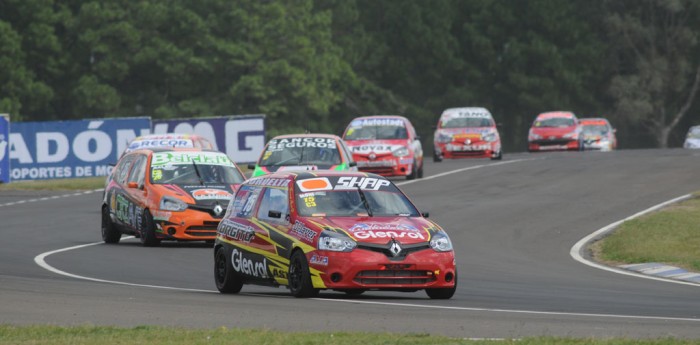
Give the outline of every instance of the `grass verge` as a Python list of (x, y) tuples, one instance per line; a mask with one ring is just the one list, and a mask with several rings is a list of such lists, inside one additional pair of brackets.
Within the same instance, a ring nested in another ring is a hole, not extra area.
[(625, 222), (610, 235), (594, 244), (593, 251), (596, 259), (616, 265), (655, 262), (662, 263), (683, 268), (690, 271), (700, 272), (700, 197), (696, 195), (691, 199), (665, 208), (659, 211)]
[(147, 344), (151, 345), (168, 344), (205, 344), (210, 345), (223, 344), (278, 345), (314, 344), (333, 345), (356, 344), (366, 345), (373, 344), (419, 344), (424, 345), (441, 344), (538, 345), (545, 344), (578, 345), (586, 344), (600, 345), (700, 345), (700, 340), (660, 339), (637, 340), (616, 338), (606, 339), (582, 339), (543, 337), (506, 340), (477, 340), (452, 338), (423, 334), (366, 333), (356, 332), (291, 333), (268, 330), (252, 330), (230, 329), (222, 327), (210, 330), (142, 326), (131, 328), (88, 326), (65, 327), (51, 326), (14, 326), (0, 325), (0, 344), (22, 345), (27, 344), (68, 344), (72, 345), (93, 344)]
[(100, 188), (104, 188), (105, 182), (105, 176), (100, 177), (74, 178), (27, 181), (18, 181), (7, 184), (0, 184), (0, 191), (19, 190), (92, 190)]

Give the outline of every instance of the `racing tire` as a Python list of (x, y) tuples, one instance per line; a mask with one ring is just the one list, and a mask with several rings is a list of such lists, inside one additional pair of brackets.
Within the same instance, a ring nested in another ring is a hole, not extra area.
[(419, 178), (423, 178), (424, 161), (422, 159), (421, 161), (421, 165), (417, 172), (417, 177)]
[(224, 249), (220, 247), (216, 250), (215, 255), (214, 274), (216, 287), (221, 294), (236, 294), (242, 289), (243, 283), (239, 275), (234, 270), (231, 262), (227, 257)]
[(410, 174), (406, 176), (407, 180), (414, 180), (417, 176), (418, 172), (417, 163), (415, 160), (414, 162), (411, 173)]
[(309, 270), (309, 266), (305, 254), (300, 250), (293, 251), (290, 261), (288, 275), (288, 284), (292, 296), (299, 298), (306, 298), (318, 296), (319, 289), (315, 289), (312, 284)]
[(450, 288), (429, 288), (424, 290), (430, 299), (450, 299), (454, 294), (456, 292), (458, 279), (457, 281), (457, 272), (455, 272), (454, 286)]
[(148, 210), (144, 210), (142, 219), (141, 223), (140, 236), (139, 238), (143, 246), (148, 247), (152, 247), (160, 245), (160, 240), (156, 236), (155, 229), (155, 225), (152, 216)]
[(494, 157), (491, 157), (491, 160), (502, 160), (502, 151), (499, 151), (498, 155)]
[(115, 224), (112, 223), (109, 210), (107, 206), (102, 207), (101, 232), (102, 238), (104, 242), (110, 244), (114, 244), (119, 243), (121, 236), (120, 231), (116, 228)]

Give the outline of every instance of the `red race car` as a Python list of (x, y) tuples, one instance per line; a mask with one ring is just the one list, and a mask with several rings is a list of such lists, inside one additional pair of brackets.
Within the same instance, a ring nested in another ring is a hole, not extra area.
[(421, 178), (423, 174), (423, 152), (421, 143), (412, 124), (403, 116), (368, 116), (357, 118), (351, 121), (344, 133), (343, 138), (353, 154), (353, 160), (357, 163), (357, 167), (360, 171), (378, 174), (384, 176), (405, 176), (409, 179)]
[(277, 173), (249, 179), (238, 190), (219, 226), (214, 248), (215, 284), (221, 293), (238, 293), (244, 284), (287, 286), (294, 297), (313, 297), (322, 289), (331, 289), (355, 295), (371, 290), (415, 291), (424, 290), (432, 299), (450, 299), (457, 288), (457, 272), (452, 244), (447, 234), (435, 223), (427, 219), (392, 182), (378, 175), (353, 172), (318, 171)]
[(501, 140), (494, 120), (491, 114), (487, 109), (478, 107), (469, 107), (465, 108), (452, 108), (444, 110), (440, 118), (434, 136), (434, 150), (433, 161), (440, 162), (443, 158), (480, 157), (488, 157), (495, 160), (502, 159)]
[(572, 112), (560, 111), (548, 112), (539, 114), (534, 121), (529, 131), (528, 138), (528, 151), (563, 150), (574, 150), (578, 151), (583, 150), (584, 146), (580, 123), (576, 116)]

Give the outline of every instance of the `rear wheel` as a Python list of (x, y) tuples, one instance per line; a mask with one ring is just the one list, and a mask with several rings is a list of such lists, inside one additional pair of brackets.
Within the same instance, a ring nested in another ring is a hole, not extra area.
[(423, 176), (424, 162), (422, 158), (421, 160), (421, 165), (419, 169), (418, 168), (417, 177), (419, 178), (423, 178)]
[(223, 248), (218, 248), (215, 253), (215, 262), (214, 273), (216, 286), (220, 293), (229, 294), (239, 293), (242, 288), (243, 284), (239, 275), (234, 270), (230, 261), (227, 257)]
[(140, 233), (140, 240), (143, 246), (149, 247), (158, 246), (161, 240), (156, 237), (155, 229), (155, 225), (152, 216), (148, 210), (144, 210), (142, 218)]
[(112, 223), (109, 210), (107, 206), (103, 206), (102, 211), (101, 230), (102, 238), (105, 243), (114, 244), (120, 242), (121, 234), (114, 224)]
[(290, 292), (294, 297), (301, 298), (313, 297), (318, 295), (319, 290), (312, 287), (308, 263), (304, 254), (301, 250), (297, 250), (291, 255), (288, 276), (288, 280)]
[(430, 288), (425, 290), (427, 295), (432, 299), (449, 299), (453, 296), (456, 291), (457, 287), (457, 274), (455, 271), (454, 286), (451, 288), (434, 288), (430, 289)]

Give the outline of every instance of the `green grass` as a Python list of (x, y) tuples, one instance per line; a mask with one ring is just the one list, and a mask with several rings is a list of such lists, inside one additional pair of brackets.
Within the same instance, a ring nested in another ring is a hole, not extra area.
[(25, 181), (18, 181), (7, 184), (0, 184), (0, 191), (19, 190), (92, 190), (100, 188), (104, 188), (105, 182), (105, 176), (101, 177), (73, 178), (47, 180)]
[(610, 235), (597, 243), (594, 248), (597, 258), (617, 264), (628, 264), (654, 262), (662, 263), (683, 268), (692, 271), (700, 271), (700, 198), (696, 197), (674, 205), (657, 212), (632, 220), (625, 222)]
[(589, 344), (594, 345), (700, 345), (700, 340), (657, 339), (641, 340), (615, 338), (611, 339), (582, 339), (543, 337), (508, 340), (476, 340), (460, 339), (424, 334), (400, 334), (378, 333), (342, 332), (306, 333), (298, 332), (293, 333), (268, 330), (250, 330), (219, 328), (210, 330), (141, 326), (133, 328), (102, 327), (94, 326), (61, 327), (55, 326), (0, 326), (0, 344), (22, 345), (27, 344), (68, 344), (72, 345), (93, 344), (207, 344), (296, 345), (332, 345), (355, 344), (367, 345), (374, 344), (398, 345), (465, 344), (516, 345), (546, 345), (550, 344), (573, 345)]

